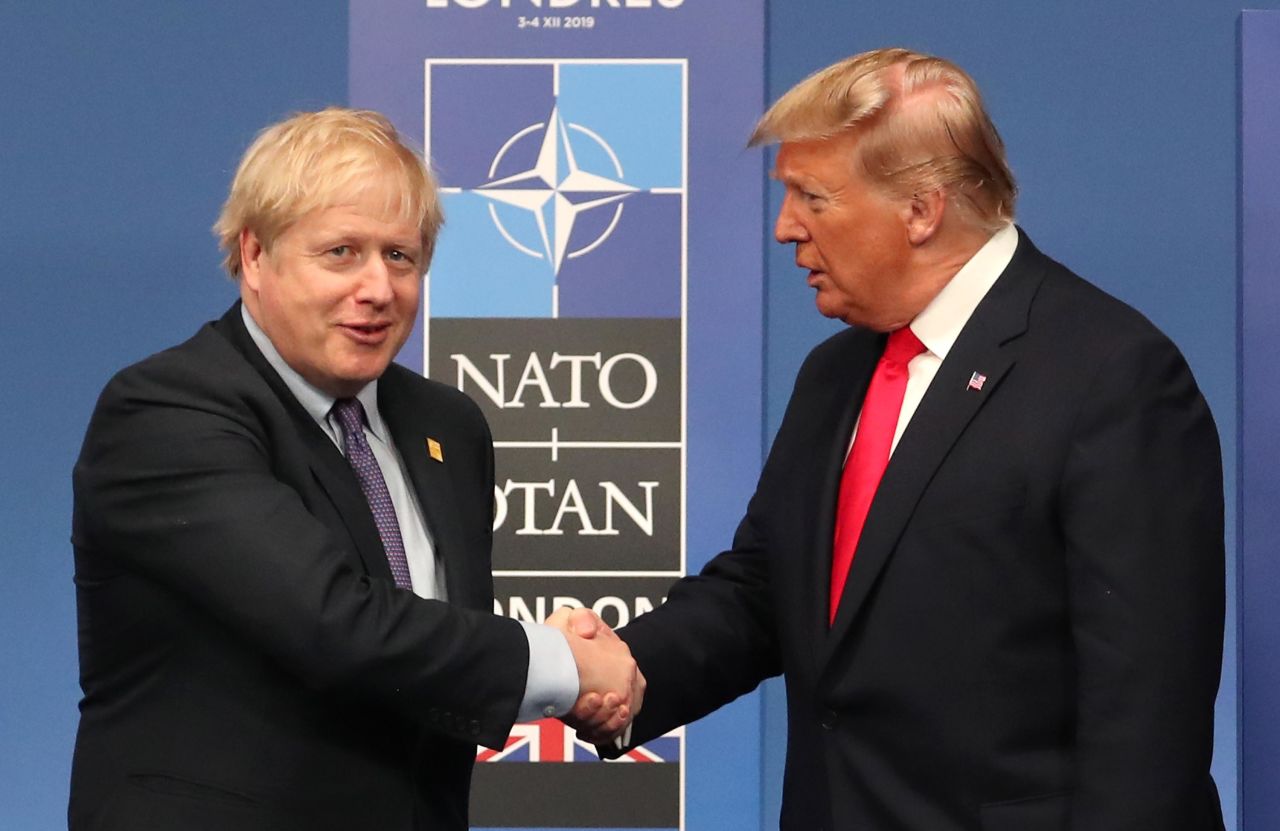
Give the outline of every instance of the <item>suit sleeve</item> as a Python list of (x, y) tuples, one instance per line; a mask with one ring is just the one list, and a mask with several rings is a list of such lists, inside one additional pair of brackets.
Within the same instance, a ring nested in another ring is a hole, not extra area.
[(764, 541), (749, 510), (734, 536), (733, 547), (714, 558), (698, 575), (684, 578), (672, 588), (664, 605), (618, 631), (629, 645), (648, 684), (644, 704), (633, 729), (632, 745), (638, 745), (683, 724), (694, 721), (755, 688), (764, 679), (781, 672), (768, 584), (768, 567)]
[[(73, 541), (103, 579), (138, 578), (217, 622), (318, 692), (361, 696), (457, 738), (498, 746), (505, 739), (523, 693), (528, 656), (526, 637), (515, 621), (419, 598), (357, 572), (327, 526), (310, 513), (298, 493), (277, 475), (265, 419), (253, 410), (279, 404), (247, 392), (243, 377), (204, 379), (174, 361), (158, 360), (125, 371), (108, 386), (95, 411), (74, 476), (76, 506)], [(492, 479), (480, 423), (472, 462)]]
[[(770, 537), (768, 517), (778, 496), (792, 486), (795, 465), (789, 460), (796, 445), (811, 440), (797, 415), (811, 405), (805, 391), (821, 385), (820, 350), (814, 350), (799, 372), (790, 402), (754, 494), (735, 533), (731, 548), (714, 557), (698, 575), (683, 578), (670, 590), (665, 604), (618, 631), (630, 647), (648, 683), (644, 705), (632, 731), (634, 745), (700, 718), (755, 688), (765, 679), (782, 673), (783, 661), (778, 633), (776, 577), (771, 568), (784, 544)], [(605, 748), (604, 753), (617, 756), (616, 751)]]
[(1144, 339), (1121, 346), (1100, 367), (1076, 420), (1062, 482), (1061, 505), (1067, 560), (1071, 627), (1077, 662), (1077, 784), (1070, 827), (1076, 831), (1173, 831), (1216, 827), (1217, 795), (1208, 773), (1212, 751), (1213, 713), (1221, 663), (1224, 608), (1223, 494), (1219, 441), (1209, 410), (1181, 356), (1171, 344), (1153, 331)]

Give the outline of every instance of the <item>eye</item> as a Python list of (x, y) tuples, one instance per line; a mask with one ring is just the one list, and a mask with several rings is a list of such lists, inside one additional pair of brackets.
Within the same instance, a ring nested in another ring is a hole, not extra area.
[(793, 184), (790, 188), (790, 193), (806, 207), (811, 209), (819, 206), (825, 202), (825, 198), (822, 194), (801, 186), (798, 184)]
[(386, 252), (385, 256), (390, 263), (406, 267), (413, 266), (418, 261), (418, 255), (413, 249), (399, 248), (389, 248)]
[(413, 263), (412, 258), (405, 252), (399, 249), (393, 249), (387, 251), (385, 256), (389, 263), (402, 267), (410, 267)]
[(329, 248), (326, 253), (337, 258), (344, 258), (350, 256), (353, 252), (351, 246), (343, 244)]

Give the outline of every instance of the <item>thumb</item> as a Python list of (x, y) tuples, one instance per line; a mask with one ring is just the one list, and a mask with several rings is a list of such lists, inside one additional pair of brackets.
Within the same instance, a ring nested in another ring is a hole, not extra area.
[(585, 609), (576, 609), (569, 616), (568, 628), (573, 634), (586, 639), (594, 638), (599, 632), (602, 623), (599, 617), (592, 611)]

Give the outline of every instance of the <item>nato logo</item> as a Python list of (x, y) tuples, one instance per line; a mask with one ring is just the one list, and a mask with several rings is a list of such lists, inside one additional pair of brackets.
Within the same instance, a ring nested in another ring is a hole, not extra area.
[(433, 317), (541, 318), (562, 317), (676, 318), (682, 315), (685, 221), (685, 65), (683, 61), (569, 60), (492, 61), (432, 60), (426, 64), (426, 147), (441, 184), (446, 222), (429, 274), (429, 314)]

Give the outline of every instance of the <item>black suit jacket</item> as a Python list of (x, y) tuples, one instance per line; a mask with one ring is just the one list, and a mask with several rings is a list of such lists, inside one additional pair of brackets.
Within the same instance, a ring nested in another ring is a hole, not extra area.
[[(446, 571), (449, 602), (424, 601), (394, 586), (369, 508), (346, 459), (291, 395), (248, 336), (237, 305), (189, 341), (122, 371), (108, 384), (95, 410), (75, 472), (73, 524), (83, 699), (72, 774), (70, 825), (73, 829), (236, 829), (465, 829), (470, 776), (477, 742), (502, 746), (523, 695), (529, 647), (517, 623), (493, 615), (490, 567), (493, 472), (491, 437), (480, 411), (463, 394), (392, 365), (379, 381), (379, 408), (405, 464)], [(443, 446), (443, 464), (428, 457), (427, 437)]]
[[(666, 604), (622, 630), (650, 684), (635, 731), (637, 742), (699, 717), (781, 671), (787, 683), (789, 736), (781, 827), (800, 831), (1207, 831), (1223, 827), (1210, 767), (1214, 699), (1219, 679), (1224, 608), (1223, 498), (1219, 441), (1208, 409), (1179, 351), (1143, 317), (1042, 255), (1022, 236), (1013, 260), (966, 325), (900, 440), (871, 507), (834, 626), (827, 626), (829, 573), (838, 482), (852, 426), (885, 338), (871, 331), (846, 330), (818, 346), (806, 361), (733, 547), (672, 589)], [(968, 388), (974, 371), (987, 377), (980, 390)]]

